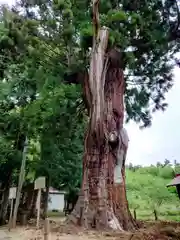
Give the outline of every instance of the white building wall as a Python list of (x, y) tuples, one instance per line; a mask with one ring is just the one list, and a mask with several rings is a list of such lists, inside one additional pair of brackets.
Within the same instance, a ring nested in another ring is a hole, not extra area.
[(50, 193), (49, 195), (48, 210), (50, 211), (54, 210), (63, 211), (64, 207), (64, 194), (54, 194)]

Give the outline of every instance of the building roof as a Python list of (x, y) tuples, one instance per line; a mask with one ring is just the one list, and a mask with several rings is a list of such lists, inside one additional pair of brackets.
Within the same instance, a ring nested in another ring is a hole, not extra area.
[(177, 174), (175, 178), (167, 185), (167, 187), (180, 185), (180, 174)]
[[(66, 191), (61, 191), (56, 189), (52, 187), (49, 187), (49, 194), (66, 194)], [(47, 189), (43, 189), (44, 193), (46, 190)]]
[(49, 193), (54, 194), (65, 194), (67, 192), (63, 191), (60, 191), (52, 187), (49, 188)]

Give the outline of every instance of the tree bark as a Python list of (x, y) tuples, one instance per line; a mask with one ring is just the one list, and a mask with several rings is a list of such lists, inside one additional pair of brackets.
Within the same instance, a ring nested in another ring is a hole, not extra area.
[[(69, 219), (88, 228), (94, 227), (97, 228), (109, 228), (119, 230), (128, 230), (134, 228), (135, 224), (130, 213), (126, 196), (125, 181), (125, 158), (127, 147), (124, 143), (123, 135), (122, 131), (123, 127), (124, 107), (123, 99), (124, 91), (124, 84), (123, 71), (115, 62), (113, 58), (105, 58), (105, 53), (107, 45), (108, 35), (108, 29), (102, 29), (99, 33), (98, 45), (95, 44), (92, 54), (89, 77), (89, 88), (85, 88), (92, 92), (87, 94), (88, 99), (91, 95), (90, 115), (90, 119), (85, 141), (85, 150), (83, 162), (83, 177), (82, 190), (75, 208)], [(117, 175), (115, 171), (118, 165), (120, 170), (119, 174), (122, 175), (121, 182), (117, 181)]]
[(114, 189), (113, 194), (117, 197), (114, 197), (114, 210), (116, 215), (124, 230), (132, 230), (137, 228), (136, 219), (133, 219), (133, 218), (129, 209), (126, 193), (125, 176), (125, 166), (123, 163), (122, 172), (122, 179), (123, 177), (122, 183), (118, 184), (114, 184)]
[(35, 218), (36, 214), (36, 204), (38, 191), (36, 190), (34, 190), (33, 193), (32, 201), (30, 207), (30, 211), (29, 218)]
[(6, 223), (7, 217), (8, 204), (9, 188), (9, 183), (8, 186), (7, 186), (2, 194), (2, 198), (0, 206), (0, 225), (4, 225)]
[(122, 230), (130, 230), (137, 227), (130, 213), (126, 196), (125, 179), (125, 161), (128, 142), (127, 135), (123, 128), (124, 112), (124, 93), (125, 85), (121, 61), (121, 53), (116, 48), (108, 49), (108, 44), (109, 30), (104, 27), (99, 30), (99, 17), (98, 8), (99, 0), (93, 0), (93, 11), (94, 37), (90, 64), (89, 79), (85, 79), (84, 84), (85, 95), (89, 106), (89, 123), (86, 135), (83, 163), (83, 174), (81, 194), (73, 211), (69, 219), (75, 223), (88, 228)]
[(6, 223), (7, 217), (8, 206), (9, 190), (11, 182), (11, 178), (12, 174), (11, 172), (6, 172), (6, 174), (7, 178), (4, 181), (2, 185), (1, 190), (2, 192), (0, 193), (1, 197), (0, 204), (0, 225), (4, 225)]
[(46, 219), (47, 218), (48, 208), (49, 193), (50, 183), (50, 178), (49, 175), (46, 179), (46, 190), (44, 198), (44, 207), (43, 211), (44, 209), (43, 214), (43, 218)]
[[(104, 87), (104, 110), (101, 119), (98, 119), (98, 125), (96, 121), (93, 129), (92, 124), (92, 118), (91, 116), (85, 141), (85, 151), (83, 161), (83, 179), (81, 192), (77, 204), (69, 219), (77, 224), (82, 225), (88, 228), (94, 227), (97, 228), (109, 228), (121, 230), (131, 230), (136, 228), (136, 224), (132, 217), (128, 207), (128, 204), (126, 196), (125, 177), (125, 159), (127, 147), (124, 144), (124, 140), (122, 135), (124, 108), (123, 104), (124, 82), (122, 69), (114, 68), (110, 65), (109, 66)], [(117, 180), (117, 174), (115, 170), (118, 165), (120, 170), (119, 175), (122, 175), (121, 180)]]

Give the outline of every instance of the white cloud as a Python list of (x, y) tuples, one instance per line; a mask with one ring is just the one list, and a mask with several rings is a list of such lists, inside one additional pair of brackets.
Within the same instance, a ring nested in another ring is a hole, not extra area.
[(16, 0), (0, 0), (0, 4), (6, 4), (11, 5), (15, 4)]

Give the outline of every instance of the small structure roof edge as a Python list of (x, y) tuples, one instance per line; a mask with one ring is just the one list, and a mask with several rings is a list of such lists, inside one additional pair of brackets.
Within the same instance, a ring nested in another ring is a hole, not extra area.
[(168, 184), (166, 185), (167, 187), (180, 185), (180, 174), (177, 174), (175, 178)]
[[(52, 187), (49, 187), (49, 194), (66, 194), (66, 191), (58, 190)], [(43, 189), (44, 193), (46, 190), (47, 189)]]

